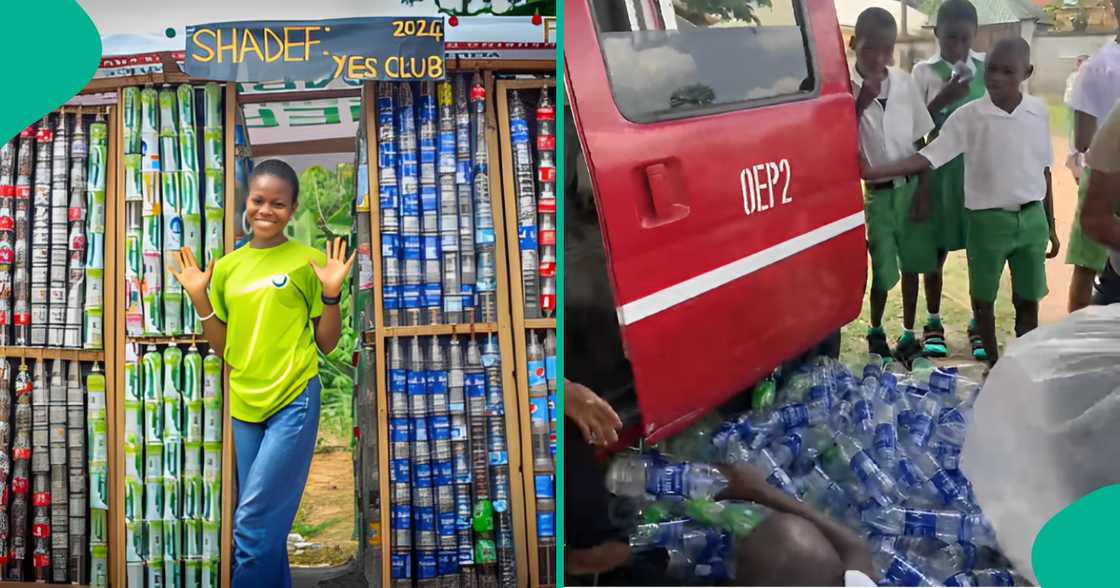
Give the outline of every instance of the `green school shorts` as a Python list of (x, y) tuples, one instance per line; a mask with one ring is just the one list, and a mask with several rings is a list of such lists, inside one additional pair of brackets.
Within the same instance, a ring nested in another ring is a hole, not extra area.
[(872, 289), (881, 292), (889, 291), (898, 283), (901, 273), (927, 273), (936, 271), (938, 258), (935, 225), (932, 220), (917, 224), (910, 219), (910, 211), (917, 186), (917, 180), (913, 179), (904, 185), (891, 189), (865, 191), (865, 210), (872, 275)]
[(1065, 261), (1069, 265), (1086, 268), (1098, 273), (1102, 271), (1108, 260), (1109, 253), (1105, 248), (1087, 236), (1083, 231), (1080, 224), (1080, 214), (1088, 188), (1090, 172), (1087, 167), (1083, 172), (1078, 192), (1078, 202), (1067, 245)]
[(932, 172), (933, 211), (939, 248), (944, 251), (954, 251), (964, 249), (966, 244), (966, 211), (964, 205), (964, 157), (960, 156), (940, 168)]
[(1045, 269), (1045, 257), (1049, 244), (1049, 226), (1042, 201), (1028, 205), (1017, 212), (995, 210), (966, 211), (966, 248), (971, 298), (990, 303), (995, 303), (1005, 263), (1010, 267), (1013, 294), (1022, 300), (1039, 301), (1048, 293)]

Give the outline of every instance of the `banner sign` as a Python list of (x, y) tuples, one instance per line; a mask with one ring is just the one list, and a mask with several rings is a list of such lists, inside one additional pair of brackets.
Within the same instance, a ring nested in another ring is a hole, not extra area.
[(189, 26), (186, 30), (186, 56), (183, 66), (185, 73), (199, 79), (246, 82), (265, 81), (314, 81), (326, 78), (350, 80), (399, 81), (439, 81), (445, 76), (444, 25), (442, 17), (363, 17), (312, 21), (251, 21), (216, 23)]

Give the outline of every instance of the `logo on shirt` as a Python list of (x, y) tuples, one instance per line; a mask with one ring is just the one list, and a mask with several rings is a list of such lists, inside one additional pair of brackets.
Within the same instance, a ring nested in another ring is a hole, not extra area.
[(272, 285), (277, 288), (283, 288), (289, 283), (289, 278), (287, 274), (282, 274), (271, 277), (271, 281)]

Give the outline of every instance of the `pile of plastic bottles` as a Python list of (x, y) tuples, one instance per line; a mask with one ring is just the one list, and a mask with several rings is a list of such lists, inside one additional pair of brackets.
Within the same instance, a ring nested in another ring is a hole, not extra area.
[(733, 579), (733, 541), (749, 534), (771, 511), (755, 503), (714, 499), (726, 488), (727, 480), (711, 463), (750, 463), (766, 472), (768, 483), (848, 525), (866, 538), (884, 586), (1014, 586), (1014, 573), (998, 551), (994, 532), (977, 505), (969, 482), (959, 470), (960, 453), (980, 384), (951, 369), (936, 368), (927, 360), (916, 360), (911, 371), (872, 355), (857, 378), (844, 364), (823, 357), (799, 369), (776, 389), (772, 379), (756, 389), (754, 409), (729, 420), (703, 423), (664, 444), (663, 450), (619, 455), (611, 464), (607, 476), (608, 488), (618, 497), (612, 517), (634, 527), (630, 541), (635, 550), (663, 548), (669, 552), (669, 577), (690, 584), (713, 584)]

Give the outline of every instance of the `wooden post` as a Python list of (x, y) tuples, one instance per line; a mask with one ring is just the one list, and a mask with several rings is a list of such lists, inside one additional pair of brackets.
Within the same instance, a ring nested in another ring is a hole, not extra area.
[[(233, 551), (232, 540), (233, 519), (235, 507), (236, 485), (232, 430), (231, 426), (229, 381), (230, 369), (223, 359), (223, 400), (222, 467), (221, 478), (222, 508), (220, 528), (221, 586), (227, 588), (231, 586), (232, 555)], [(224, 90), (224, 114), (223, 118), (224, 168), (224, 242), (225, 254), (233, 251), (234, 227), (236, 206), (235, 139), (234, 127), (236, 123), (237, 101), (237, 83), (226, 83)]]

